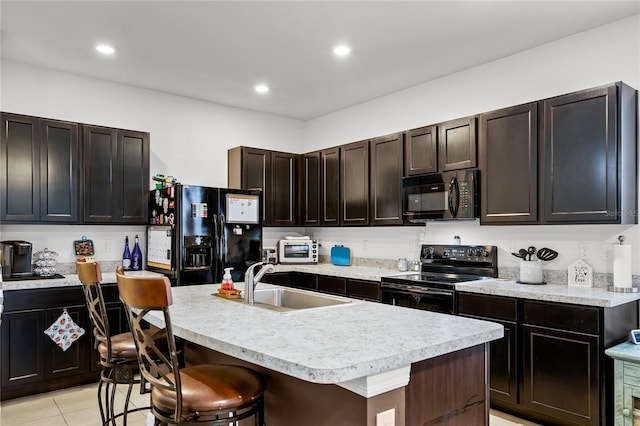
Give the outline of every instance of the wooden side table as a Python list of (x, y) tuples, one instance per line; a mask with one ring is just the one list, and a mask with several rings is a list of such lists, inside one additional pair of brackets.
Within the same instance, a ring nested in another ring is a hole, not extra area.
[(605, 350), (605, 354), (614, 359), (614, 426), (640, 426), (640, 345), (636, 345), (629, 342), (625, 342)]

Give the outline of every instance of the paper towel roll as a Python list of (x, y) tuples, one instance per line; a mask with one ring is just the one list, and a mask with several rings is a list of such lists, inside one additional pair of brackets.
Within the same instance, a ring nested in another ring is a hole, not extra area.
[(631, 245), (614, 245), (613, 250), (613, 281), (614, 287), (632, 287), (632, 249)]

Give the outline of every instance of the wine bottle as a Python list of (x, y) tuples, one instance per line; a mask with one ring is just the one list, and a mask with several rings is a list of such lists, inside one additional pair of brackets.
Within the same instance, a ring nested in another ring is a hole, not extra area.
[(124, 251), (122, 259), (122, 266), (125, 271), (131, 270), (131, 255), (130, 251), (129, 246), (128, 236), (125, 236), (125, 244)]
[(142, 269), (142, 254), (139, 245), (138, 235), (136, 235), (135, 238), (134, 248), (132, 254), (131, 269), (135, 271), (138, 271)]

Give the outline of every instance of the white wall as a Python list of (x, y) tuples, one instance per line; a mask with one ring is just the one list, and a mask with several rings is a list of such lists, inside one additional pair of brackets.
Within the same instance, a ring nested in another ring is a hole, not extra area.
[[(268, 148), (291, 152), (302, 152), (303, 122), (295, 120), (228, 107), (192, 99), (6, 61), (2, 61), (0, 79), (0, 110), (4, 111), (77, 122), (150, 132), (151, 146), (150, 170), (152, 175), (160, 173), (177, 177), (180, 182), (197, 185), (227, 187), (227, 149), (241, 145)], [(96, 258), (103, 261), (121, 259), (125, 235), (145, 234), (145, 227), (115, 226), (3, 225), (0, 230), (0, 240), (21, 239), (33, 242), (33, 252), (48, 248), (59, 253), (58, 262), (71, 262), (75, 259), (71, 242), (85, 235), (96, 243)]]
[(177, 177), (180, 182), (197, 185), (227, 187), (227, 149), (242, 145), (262, 147), (291, 152), (302, 152), (304, 123), (296, 120), (229, 107), (187, 98), (25, 65), (3, 60), (0, 84), (0, 107), (2, 111), (150, 132), (151, 144), (151, 174), (160, 173)]
[[(282, 118), (44, 69), (3, 61), (0, 76), (0, 110), (151, 132), (151, 172), (173, 175), (186, 183), (219, 186), (226, 186), (226, 150), (232, 146), (245, 145), (295, 152), (305, 152), (399, 131), (621, 80), (640, 89), (640, 15), (579, 34), (306, 122)], [(479, 226), (478, 222), (431, 223), (425, 227), (325, 228), (290, 229), (278, 228), (265, 230), (265, 246), (272, 246), (282, 235), (306, 233), (320, 239), (323, 245), (321, 253), (326, 255), (333, 244), (340, 243), (352, 247), (354, 256), (384, 258), (411, 257), (420, 242), (450, 243), (455, 235), (460, 235), (464, 244), (497, 244), (500, 248), (500, 266), (515, 266), (516, 259), (509, 255), (512, 250), (532, 244), (538, 247), (546, 246), (560, 251), (560, 257), (549, 265), (548, 269), (562, 269), (578, 257), (579, 244), (586, 244), (591, 254), (588, 260), (597, 272), (611, 272), (611, 261), (601, 256), (621, 232), (634, 247), (634, 274), (640, 275), (640, 226)], [(12, 226), (2, 228), (1, 239), (23, 235), (60, 252), (83, 234), (98, 241), (98, 259), (114, 260), (119, 258), (122, 237), (131, 230), (124, 227)], [(105, 253), (105, 241), (112, 241), (110, 253)], [(45, 247), (35, 246), (34, 251)]]
[[(307, 122), (305, 133), (306, 152), (422, 126), (614, 82), (623, 81), (635, 88), (640, 88), (640, 15), (631, 17), (461, 72), (321, 117)], [(612, 272), (612, 264), (609, 252), (618, 235), (623, 234), (634, 249), (634, 274), (640, 275), (640, 226), (481, 226), (476, 222), (444, 222), (428, 224), (424, 229), (310, 228), (306, 231), (324, 242), (324, 251), (336, 242), (351, 247), (356, 257), (394, 258), (408, 256), (414, 243), (420, 240), (424, 231), (424, 241), (432, 243), (453, 243), (453, 235), (460, 235), (463, 244), (486, 244), (499, 245), (499, 266), (517, 266), (517, 259), (508, 253), (526, 246), (549, 247), (560, 252), (558, 259), (545, 266), (549, 269), (563, 269), (578, 258), (580, 244), (584, 245), (590, 253), (586, 261), (591, 264), (596, 272)]]

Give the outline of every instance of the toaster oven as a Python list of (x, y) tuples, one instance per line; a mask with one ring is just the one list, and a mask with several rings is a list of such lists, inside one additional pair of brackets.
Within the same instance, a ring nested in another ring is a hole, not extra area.
[(279, 241), (278, 244), (278, 262), (281, 264), (314, 264), (318, 263), (318, 245), (317, 240), (294, 238), (287, 238)]

